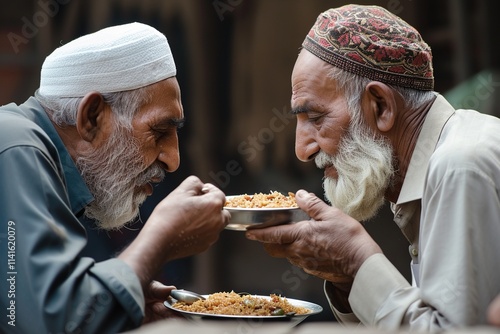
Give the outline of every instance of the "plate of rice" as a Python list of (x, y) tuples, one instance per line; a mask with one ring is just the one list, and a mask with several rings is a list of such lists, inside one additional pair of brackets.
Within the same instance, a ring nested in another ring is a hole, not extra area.
[(260, 193), (226, 196), (226, 202), (224, 208), (231, 213), (231, 218), (226, 228), (229, 230), (244, 231), (251, 228), (262, 228), (276, 225), (296, 222), (309, 219), (309, 216), (302, 210), (298, 206), (295, 200), (295, 194), (290, 192), (286, 195), (277, 191), (272, 191), (268, 193)]
[(322, 312), (323, 308), (319, 305), (309, 302), (283, 297), (273, 294), (266, 296), (241, 293), (232, 292), (219, 292), (208, 295), (203, 295), (206, 300), (200, 300), (190, 304), (178, 301), (171, 297), (164, 302), (165, 307), (180, 313), (185, 317), (190, 320), (198, 321), (203, 320), (241, 320), (284, 321), (291, 322), (294, 327), (309, 316)]

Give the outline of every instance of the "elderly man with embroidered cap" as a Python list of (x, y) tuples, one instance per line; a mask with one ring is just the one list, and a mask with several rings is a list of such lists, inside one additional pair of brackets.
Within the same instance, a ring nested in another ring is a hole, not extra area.
[(179, 167), (178, 128), (185, 122), (174, 60), (166, 37), (152, 27), (137, 22), (107, 28), (67, 43), (48, 56), (42, 66), (40, 86), (35, 95), (21, 105), (9, 104), (0, 108), (0, 229), (1, 279), (3, 288), (0, 298), (4, 314), (0, 323), (1, 333), (114, 333), (138, 326), (143, 322), (168, 315), (162, 303), (173, 289), (152, 279), (167, 261), (202, 252), (215, 242), (228, 221), (229, 213), (222, 209), (225, 199), (222, 191), (191, 176), (159, 203), (134, 241), (117, 257), (99, 263), (82, 255), (87, 243), (84, 218), (92, 218), (102, 230), (118, 229), (138, 216), (139, 205), (153, 192), (153, 186)]
[[(499, 243), (500, 223), (500, 120), (471, 110), (456, 110), (440, 95), (433, 91), (433, 74), (431, 50), (414, 28), (400, 18), (377, 6), (348, 5), (321, 13), (304, 41), (292, 74), (292, 112), (297, 115), (295, 155), (302, 161), (314, 161), (324, 172), (324, 187), (329, 206), (313, 194), (301, 190), (296, 193), (297, 203), (312, 219), (289, 225), (246, 231), (249, 239), (261, 241), (271, 255), (286, 258), (309, 273), (325, 279), (325, 293), (339, 322), (360, 322), (366, 325), (391, 330), (402, 327), (412, 330), (436, 331), (457, 327), (487, 324), (488, 305), (500, 291)], [(388, 260), (360, 222), (371, 220), (386, 200), (390, 202), (395, 221), (408, 240), (413, 278), (411, 285)]]

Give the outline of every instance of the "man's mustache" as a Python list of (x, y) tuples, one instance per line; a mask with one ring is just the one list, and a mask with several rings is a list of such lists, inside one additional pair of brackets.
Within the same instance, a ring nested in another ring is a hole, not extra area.
[(153, 180), (158, 183), (162, 181), (165, 178), (166, 174), (165, 170), (161, 167), (159, 163), (155, 163), (149, 167), (137, 177), (136, 181), (136, 185), (139, 186), (143, 185), (152, 181)]

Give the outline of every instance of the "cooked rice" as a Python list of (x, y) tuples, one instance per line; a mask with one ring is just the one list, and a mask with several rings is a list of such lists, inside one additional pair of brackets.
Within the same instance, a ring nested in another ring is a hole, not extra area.
[(191, 312), (211, 314), (228, 315), (261, 316), (271, 316), (282, 315), (293, 312), (298, 315), (302, 314), (306, 314), (310, 312), (307, 308), (294, 306), (285, 298), (274, 294), (270, 294), (270, 300), (260, 297), (249, 295), (240, 295), (233, 291), (229, 292), (222, 292), (211, 294), (204, 300), (199, 300), (190, 305), (179, 301), (173, 304), (173, 307), (177, 309)]
[(288, 196), (276, 191), (273, 191), (268, 194), (256, 193), (253, 195), (243, 194), (245, 195), (236, 196), (226, 200), (225, 207), (238, 208), (281, 208), (298, 207), (295, 198), (295, 194), (291, 192), (288, 192)]

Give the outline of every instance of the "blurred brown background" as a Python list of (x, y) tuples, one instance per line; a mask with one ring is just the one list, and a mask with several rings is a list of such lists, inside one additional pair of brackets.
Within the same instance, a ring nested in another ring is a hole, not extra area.
[[(322, 196), (321, 173), (311, 164), (298, 162), (294, 153), (295, 118), (289, 116), (290, 74), (301, 43), (320, 11), (349, 3), (349, 1), (303, 0), (28, 0), (3, 1), (0, 21), (0, 104), (24, 102), (38, 88), (40, 67), (44, 59), (52, 50), (76, 37), (110, 25), (138, 21), (152, 25), (165, 34), (169, 40), (176, 61), (183, 102), (188, 123), (180, 133), (181, 168), (160, 185), (141, 210), (144, 222), (155, 205), (188, 175), (195, 174), (205, 181), (215, 183), (228, 194), (250, 193), (273, 190), (288, 192), (303, 188)], [(361, 4), (377, 4), (400, 16), (418, 29), (433, 50), (436, 85), (436, 90), (446, 95), (455, 106), (478, 109), (483, 112), (498, 115), (500, 76), (499, 41), (496, 14), (500, 12), (499, 2), (492, 0), (387, 0), (383, 1), (352, 1)], [(224, 231), (218, 243), (206, 253), (168, 264), (159, 279), (168, 284), (205, 293), (234, 290), (261, 294), (276, 293), (321, 304), (326, 311), (306, 321), (334, 321), (322, 292), (322, 281), (292, 266), (285, 260), (268, 257), (259, 244), (246, 240), (241, 232)], [(375, 220), (366, 224), (367, 229), (381, 244), (388, 256), (409, 280), (409, 260), (407, 244), (393, 222), (389, 209), (385, 208)], [(99, 260), (118, 252), (140, 230), (141, 224), (137, 223), (127, 230), (110, 234), (91, 231), (89, 252)]]

